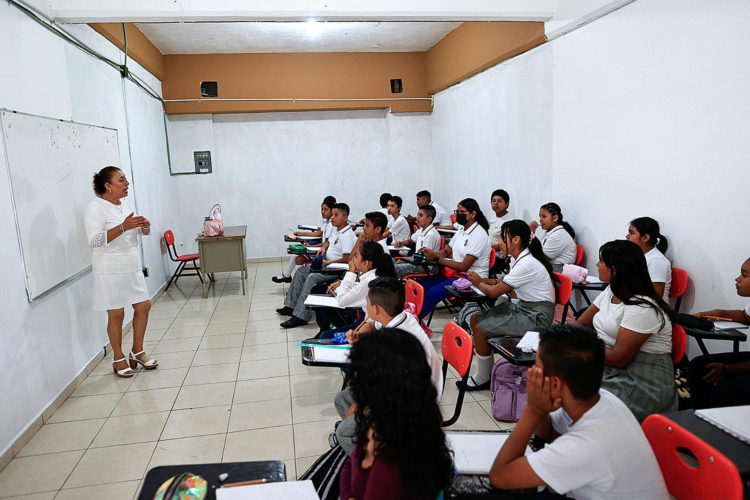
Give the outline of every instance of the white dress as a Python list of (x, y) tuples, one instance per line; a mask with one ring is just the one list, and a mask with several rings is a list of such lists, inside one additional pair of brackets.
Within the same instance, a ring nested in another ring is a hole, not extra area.
[(92, 262), (94, 289), (94, 310), (109, 310), (123, 308), (149, 299), (147, 287), (143, 273), (136, 230), (129, 230), (111, 241), (107, 241), (107, 231), (122, 224), (128, 215), (133, 211), (122, 198), (119, 206), (98, 197), (87, 205), (84, 216), (85, 227), (89, 245), (93, 249)]

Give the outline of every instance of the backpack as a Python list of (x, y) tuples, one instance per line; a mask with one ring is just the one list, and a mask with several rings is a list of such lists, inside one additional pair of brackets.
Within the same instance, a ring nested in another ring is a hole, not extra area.
[(528, 367), (515, 365), (502, 358), (494, 364), (491, 375), (491, 405), (493, 417), (497, 420), (517, 422), (527, 402), (527, 377)]

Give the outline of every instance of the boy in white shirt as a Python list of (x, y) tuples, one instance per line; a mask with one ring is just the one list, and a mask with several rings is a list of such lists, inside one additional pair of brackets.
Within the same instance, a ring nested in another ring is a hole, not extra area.
[(388, 201), (387, 207), (388, 212), (392, 219), (389, 223), (387, 229), (384, 234), (386, 238), (390, 236), (394, 237), (391, 241), (395, 242), (407, 239), (410, 235), (409, 224), (404, 216), (400, 214), (402, 206), (402, 198), (398, 196), (392, 196)]
[(389, 251), (385, 235), (387, 224), (387, 218), (379, 211), (374, 212), (368, 212), (365, 216), (363, 228), (362, 232), (358, 236), (358, 240), (354, 248), (356, 251), (365, 241), (372, 241), (378, 243), (383, 249), (385, 253), (389, 255)]
[(514, 219), (508, 210), (509, 204), (509, 195), (504, 189), (496, 189), (491, 196), (491, 207), (495, 215), (490, 220), (490, 227), (488, 231), (491, 247), (497, 251), (501, 250), (499, 243), (501, 238), (501, 228), (503, 223)]
[[(528, 488), (546, 485), (559, 494), (571, 493), (576, 500), (599, 499), (619, 499), (666, 500), (669, 496), (658, 463), (648, 442), (633, 414), (618, 398), (600, 387), (604, 366), (604, 345), (593, 331), (571, 325), (557, 325), (542, 332), (536, 357), (536, 365), (529, 370), (527, 378), (528, 402), (517, 425), (499, 452), (490, 471), (490, 481), (494, 486), (504, 489)], [(538, 451), (525, 456), (525, 451), (532, 434), (550, 443)]]
[(436, 211), (436, 215), (433, 221), (433, 225), (443, 228), (454, 229), (453, 224), (447, 211), (437, 203), (432, 201), (430, 192), (426, 190), (422, 190), (417, 193), (416, 198), (417, 205), (419, 208), (430, 205), (434, 207)]
[[(419, 229), (408, 238), (400, 241), (394, 241), (394, 246), (398, 248), (414, 243), (415, 252), (419, 252), (421, 249), (426, 248), (436, 252), (441, 250), (442, 238), (433, 224), (436, 211), (433, 206), (428, 205), (419, 209), (416, 219), (417, 223)], [(396, 273), (397, 277), (402, 278), (408, 274), (424, 273), (423, 267), (402, 262), (396, 264)]]

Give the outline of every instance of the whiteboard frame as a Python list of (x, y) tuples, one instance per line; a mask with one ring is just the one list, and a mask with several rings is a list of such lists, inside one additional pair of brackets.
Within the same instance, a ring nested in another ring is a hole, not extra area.
[[(8, 145), (5, 139), (5, 134), (1, 132), (4, 130), (3, 117), (4, 113), (11, 113), (67, 123), (92, 127), (114, 131), (117, 136), (119, 141), (119, 131), (115, 128), (79, 122), (31, 113), (27, 113), (7, 108), (0, 108), (0, 133), (3, 141), (6, 172), (8, 176), (10, 192), (10, 196), (16, 229), (18, 246), (21, 257), (21, 265), (23, 270), (27, 299), (30, 303), (41, 299), (51, 294), (57, 290), (87, 274), (92, 270), (91, 264), (81, 270), (76, 272), (40, 293), (32, 296), (29, 287), (28, 275), (26, 267), (26, 258), (23, 248), (21, 230), (16, 208), (12, 174), (8, 154)], [(119, 154), (119, 144), (118, 146), (118, 156)]]

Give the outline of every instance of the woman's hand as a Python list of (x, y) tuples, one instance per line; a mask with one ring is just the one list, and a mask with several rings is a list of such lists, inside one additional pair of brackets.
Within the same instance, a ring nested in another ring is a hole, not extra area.
[(476, 286), (483, 282), (483, 280), (477, 273), (472, 271), (468, 273), (467, 278), (472, 284)]
[(702, 379), (710, 383), (715, 383), (723, 381), (727, 378), (727, 374), (724, 363), (710, 363), (706, 365), (710, 370)]
[(126, 231), (133, 229), (142, 225), (141, 223), (142, 217), (135, 216), (132, 211), (125, 219), (122, 224), (123, 229)]
[(530, 227), (532, 233), (534, 233), (538, 227), (539, 225), (538, 221), (533, 221), (529, 223), (529, 227)]

